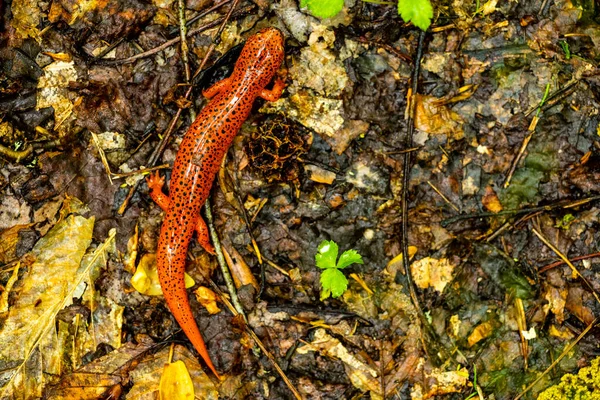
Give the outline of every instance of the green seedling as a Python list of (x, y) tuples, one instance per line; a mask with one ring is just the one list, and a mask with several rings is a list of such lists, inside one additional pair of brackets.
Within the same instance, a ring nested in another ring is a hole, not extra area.
[(337, 259), (339, 247), (334, 241), (329, 241), (325, 240), (319, 245), (317, 253), (315, 257), (317, 267), (322, 269), (320, 280), (322, 289), (321, 292), (321, 301), (331, 296), (334, 298), (341, 296), (346, 290), (348, 285), (348, 280), (340, 270), (354, 263), (363, 264), (362, 256), (352, 249), (346, 251)]
[[(397, 0), (398, 13), (404, 21), (412, 23), (424, 31), (430, 26), (433, 15), (433, 8), (430, 0)], [(344, 4), (344, 0), (300, 0), (300, 7), (308, 9), (313, 16), (323, 19), (331, 18), (337, 15), (343, 8)], [(363, 1), (377, 4), (386, 5), (395, 4), (386, 1), (376, 0), (363, 0)]]
[(342, 9), (344, 4), (344, 0), (300, 0), (300, 8), (308, 8), (312, 15), (323, 19), (327, 18), (331, 18), (337, 15)]

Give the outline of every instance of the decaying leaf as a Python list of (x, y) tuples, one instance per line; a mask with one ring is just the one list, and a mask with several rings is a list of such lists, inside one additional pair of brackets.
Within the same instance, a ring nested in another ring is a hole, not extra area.
[(423, 388), (421, 384), (417, 383), (411, 391), (411, 398), (414, 400), (423, 400), (432, 398), (446, 394), (453, 393), (459, 393), (467, 386), (469, 378), (469, 371), (464, 367), (455, 371), (444, 371), (436, 368), (426, 374), (425, 381), (427, 384), (427, 388)]
[[(7, 318), (0, 334), (0, 365), (4, 366), (5, 383), (0, 393), (0, 398), (11, 397), (16, 391), (29, 398), (40, 398), (43, 382), (34, 372), (44, 368), (44, 372), (56, 374), (60, 372), (60, 360), (62, 356), (62, 349), (57, 346), (54, 330), (56, 317), (59, 311), (71, 303), (76, 289), (86, 276), (90, 265), (79, 268), (84, 254), (91, 242), (94, 218), (86, 218), (76, 215), (69, 215), (54, 226), (35, 246), (31, 253), (35, 259), (19, 286), (17, 299), (11, 307)], [(37, 354), (42, 346), (46, 363), (34, 367), (29, 363), (33, 354)]]
[(140, 368), (135, 366), (140, 357), (156, 344), (148, 337), (140, 336), (138, 339), (138, 344), (128, 343), (116, 350), (94, 361), (63, 377), (58, 384), (49, 388), (46, 393), (49, 400), (75, 399), (93, 399), (104, 398), (103, 395), (109, 392), (114, 388), (126, 384), (122, 379), (128, 376), (128, 371), (133, 368)]
[(470, 347), (474, 345), (484, 339), (488, 337), (492, 334), (494, 326), (491, 322), (485, 322), (478, 325), (471, 333), (468, 338), (468, 344)]
[(543, 295), (547, 302), (543, 307), (544, 313), (552, 312), (554, 315), (558, 323), (561, 324), (564, 320), (564, 310), (566, 303), (568, 293), (568, 289), (559, 289), (554, 287), (550, 285), (544, 285), (544, 293)]
[(30, 228), (33, 224), (25, 224), (23, 225), (16, 225), (0, 232), (0, 265), (5, 264), (16, 259), (17, 257), (17, 245), (19, 241), (19, 232), (24, 229)]
[(38, 88), (37, 109), (49, 107), (54, 107), (55, 128), (62, 136), (67, 135), (70, 131), (70, 126), (74, 119), (73, 113), (74, 105), (69, 96), (68, 91), (69, 84), (76, 82), (78, 77), (74, 62), (55, 61), (44, 68), (44, 73), (38, 83)]
[[(249, 267), (237, 250), (232, 246), (224, 246), (223, 249), (224, 256), (231, 272), (236, 288), (249, 284), (253, 286), (257, 290), (259, 290), (259, 285), (257, 281)], [(231, 248), (231, 256), (229, 253), (228, 248)]]
[(14, 284), (17, 280), (20, 267), (20, 262), (18, 262), (13, 269), (11, 276), (4, 287), (0, 296), (0, 314), (5, 314), (8, 310), (8, 301), (12, 288)]
[(30, 37), (37, 40), (41, 40), (38, 25), (40, 24), (42, 15), (40, 9), (38, 1), (26, 0), (17, 0), (12, 2), (11, 7), (12, 14), (11, 25), (15, 29), (16, 33), (22, 40)]
[(464, 137), (464, 132), (462, 126), (464, 122), (461, 116), (453, 111), (446, 105), (440, 103), (439, 99), (432, 96), (416, 95), (415, 127), (420, 130), (430, 134), (441, 135), (447, 135), (449, 139), (459, 140)]
[(429, 257), (413, 262), (410, 266), (412, 275), (415, 282), (420, 288), (425, 289), (429, 287), (432, 287), (439, 292), (442, 292), (446, 286), (452, 279), (455, 266), (446, 258), (437, 259)]
[(486, 186), (484, 194), (482, 198), (482, 204), (488, 211), (497, 213), (503, 210), (503, 207), (497, 195), (494, 190), (491, 186)]
[(298, 354), (305, 354), (310, 351), (318, 351), (324, 355), (341, 360), (344, 364), (345, 370), (353, 385), (357, 388), (365, 392), (370, 392), (372, 399), (382, 399), (381, 387), (376, 370), (353, 355), (344, 347), (340, 341), (327, 334), (326, 330), (321, 328), (316, 330), (314, 334), (314, 341), (307, 345), (297, 349)]
[(334, 172), (326, 170), (318, 166), (310, 164), (305, 164), (304, 167), (305, 171), (307, 174), (309, 179), (313, 181), (318, 183), (322, 183), (330, 185), (335, 181), (336, 175)]

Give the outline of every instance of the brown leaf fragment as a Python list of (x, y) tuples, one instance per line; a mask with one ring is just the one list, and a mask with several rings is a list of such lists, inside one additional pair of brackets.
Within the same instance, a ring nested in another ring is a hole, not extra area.
[(566, 303), (568, 293), (567, 289), (560, 289), (550, 285), (545, 285), (543, 297), (548, 303), (542, 307), (545, 313), (552, 312), (554, 315), (558, 323), (561, 324), (564, 320), (564, 310)]
[(576, 187), (585, 193), (596, 192), (600, 192), (600, 156), (591, 156), (586, 162), (575, 166), (566, 173), (566, 183)]
[(496, 213), (502, 211), (503, 207), (497, 195), (492, 187), (488, 185), (485, 189), (485, 192), (482, 198), (482, 204), (488, 211)]
[(336, 177), (335, 173), (311, 164), (305, 164), (304, 168), (308, 175), (309, 179), (317, 183), (332, 184)]
[(0, 232), (0, 264), (5, 264), (17, 258), (17, 245), (19, 242), (19, 232), (30, 227), (35, 224), (24, 224), (22, 225), (16, 225)]
[(124, 381), (131, 369), (135, 367), (135, 362), (139, 357), (150, 349), (154, 344), (152, 340), (146, 337), (142, 337), (138, 344), (127, 343), (119, 349), (112, 352), (100, 358), (68, 375), (64, 376), (58, 384), (50, 387), (46, 392), (48, 400), (77, 399), (96, 399), (101, 397), (106, 393), (112, 391), (116, 385), (128, 383)]
[[(231, 272), (236, 288), (249, 284), (253, 286), (257, 290), (259, 290), (259, 285), (256, 279), (252, 273), (248, 265), (234, 247), (224, 246), (223, 251), (225, 258)], [(231, 256), (227, 249), (228, 247), (231, 252)]]
[(579, 287), (571, 287), (569, 290), (566, 302), (566, 308), (579, 319), (587, 325), (591, 324), (594, 320), (594, 316), (590, 308), (584, 305), (584, 296), (587, 297), (587, 292), (583, 289)]
[(469, 373), (466, 368), (454, 371), (445, 371), (435, 368), (430, 372), (426, 373), (425, 377), (427, 389), (423, 388), (418, 382), (411, 391), (411, 398), (414, 400), (423, 400), (446, 394), (461, 392), (467, 385), (469, 377)]
[(320, 328), (315, 331), (313, 342), (296, 350), (300, 354), (305, 354), (310, 351), (318, 351), (324, 355), (341, 360), (344, 364), (345, 370), (353, 385), (360, 390), (371, 393), (371, 399), (382, 399), (381, 386), (378, 377), (377, 371), (369, 365), (365, 363), (348, 351), (339, 340), (327, 334), (325, 329)]
[(425, 289), (431, 286), (441, 293), (448, 283), (452, 280), (453, 276), (454, 265), (446, 258), (437, 259), (429, 257), (427, 257), (414, 262), (410, 265), (411, 273), (415, 282), (420, 288)]
[(478, 325), (471, 333), (468, 338), (468, 343), (469, 347), (471, 347), (480, 341), (490, 336), (493, 331), (493, 325), (489, 322), (485, 322)]
[(420, 130), (432, 134), (445, 135), (455, 140), (463, 139), (464, 133), (462, 126), (464, 122), (460, 116), (445, 105), (440, 103), (438, 98), (432, 96), (416, 95), (415, 127)]

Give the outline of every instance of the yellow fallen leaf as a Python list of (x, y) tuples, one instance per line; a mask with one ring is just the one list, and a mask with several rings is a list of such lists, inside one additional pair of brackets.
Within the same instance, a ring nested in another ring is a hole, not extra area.
[(451, 264), (447, 258), (436, 259), (431, 257), (427, 257), (414, 262), (410, 265), (411, 273), (415, 283), (419, 288), (424, 289), (432, 286), (437, 292), (442, 292), (447, 284), (453, 279), (453, 272), (455, 265)]
[[(140, 261), (134, 274), (131, 279), (132, 286), (141, 294), (153, 296), (158, 296), (163, 294), (158, 277), (156, 262), (156, 255), (153, 253), (149, 253), (144, 255)], [(195, 281), (185, 272), (185, 287), (188, 288), (195, 286)]]
[(489, 322), (484, 322), (476, 327), (468, 337), (468, 344), (470, 347), (474, 345), (480, 341), (490, 336), (493, 330), (493, 325)]
[(197, 290), (194, 291), (196, 298), (202, 306), (204, 306), (208, 312), (212, 315), (220, 312), (221, 310), (217, 304), (217, 295), (210, 289), (203, 286), (199, 286)]
[(485, 208), (491, 212), (497, 213), (503, 210), (503, 207), (497, 195), (492, 187), (488, 185), (485, 189), (485, 192), (482, 198), (482, 203)]
[(194, 400), (194, 388), (192, 380), (185, 364), (180, 360), (176, 361), (176, 362), (165, 365), (160, 383), (160, 400)]

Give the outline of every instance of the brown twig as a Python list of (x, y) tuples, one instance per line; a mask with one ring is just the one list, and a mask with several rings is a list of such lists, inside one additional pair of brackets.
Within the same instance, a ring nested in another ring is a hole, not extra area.
[(535, 228), (531, 229), (535, 235), (548, 247), (571, 268), (574, 274), (580, 278), (592, 293), (596, 300), (600, 303), (600, 297), (594, 288), (591, 284), (578, 270), (564, 254), (555, 246), (551, 243)]
[[(538, 272), (541, 273), (547, 272), (549, 270), (564, 264), (566, 264), (564, 260), (560, 260), (544, 266), (539, 269)], [(595, 252), (597, 253), (586, 254), (588, 255), (579, 256), (571, 258), (571, 261), (580, 261), (592, 258), (600, 257), (600, 252)]]
[(440, 226), (446, 227), (453, 223), (466, 219), (489, 218), (495, 218), (505, 216), (513, 216), (543, 211), (550, 211), (557, 208), (570, 208), (598, 200), (600, 200), (600, 195), (596, 196), (593, 196), (583, 199), (571, 201), (561, 201), (554, 204), (529, 208), (507, 210), (494, 213), (495, 212), (487, 212), (468, 214), (455, 216), (442, 221)]
[[(285, 373), (281, 368), (274, 357), (264, 345), (260, 339), (255, 333), (250, 326), (249, 327), (246, 323), (245, 328), (246, 333), (252, 338), (255, 343), (267, 357), (288, 388), (289, 388), (297, 400), (303, 400), (302, 396), (294, 386)], [(211, 286), (220, 299), (223, 304), (225, 304), (234, 317), (237, 317), (239, 314), (236, 308), (229, 301), (217, 285), (211, 280), (209, 280)]]

